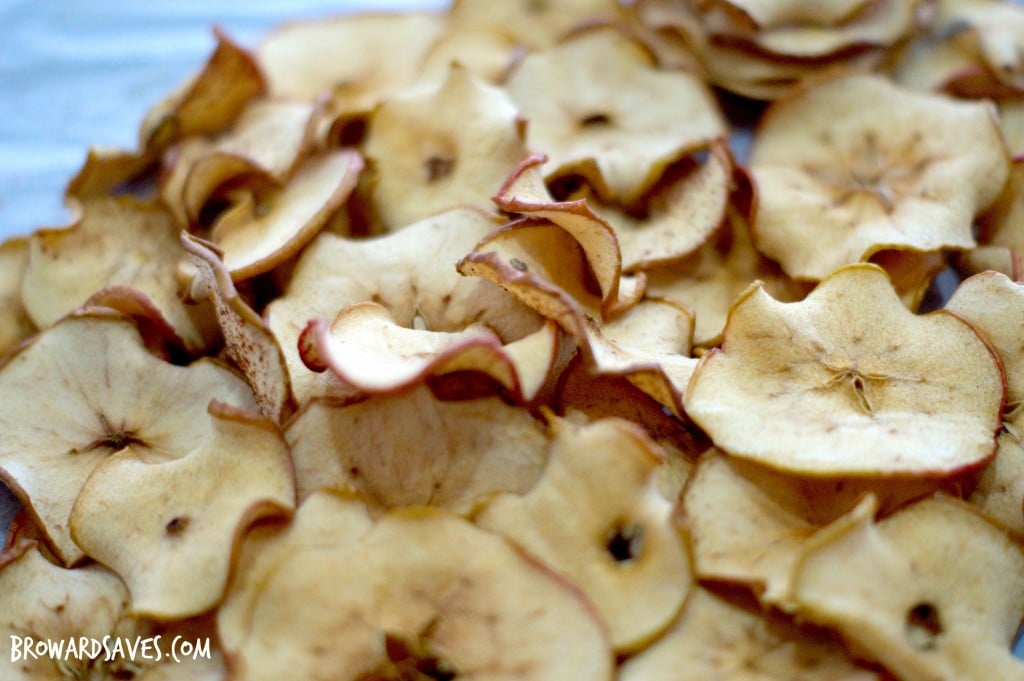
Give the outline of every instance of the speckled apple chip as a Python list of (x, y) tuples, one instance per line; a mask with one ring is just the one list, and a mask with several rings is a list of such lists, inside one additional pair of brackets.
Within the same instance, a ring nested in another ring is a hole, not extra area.
[(69, 535), (68, 520), (71, 507), (90, 473), (111, 454), (129, 445), (147, 461), (165, 460), (192, 450), (210, 436), (211, 425), (205, 409), (212, 399), (240, 407), (256, 409), (250, 389), (240, 377), (214, 361), (204, 358), (186, 367), (170, 365), (148, 353), (135, 327), (121, 319), (93, 314), (65, 319), (10, 356), (0, 369), (0, 426), (5, 434), (0, 449), (0, 475), (37, 519), (49, 547), (65, 564), (73, 564), (84, 555)]
[(790, 276), (820, 280), (841, 265), (865, 260), (879, 250), (899, 248), (921, 251), (973, 247), (972, 220), (999, 196), (1008, 174), (1008, 156), (991, 108), (983, 103), (954, 101), (944, 96), (910, 92), (878, 76), (850, 75), (807, 87), (773, 105), (763, 118), (751, 150), (750, 169), (758, 190), (759, 203), (754, 220), (755, 241), (760, 251), (777, 260)]
[(620, 652), (642, 647), (672, 621), (690, 588), (690, 566), (680, 529), (673, 523), (672, 506), (658, 491), (653, 478), (662, 454), (638, 427), (625, 421), (604, 420), (582, 427), (559, 419), (551, 422), (554, 434), (549, 461), (538, 484), (525, 495), (502, 494), (490, 501), (474, 519), (479, 526), (501, 533), (576, 584), (594, 604), (609, 630), (613, 647)]
[(609, 679), (614, 665), (604, 631), (587, 601), (568, 583), (512, 548), (504, 539), (445, 512), (432, 509), (393, 510), (370, 525), (361, 503), (317, 492), (301, 506), (291, 527), (264, 543), (271, 544), (245, 564), (219, 615), (219, 632), (234, 671), (248, 681), (313, 676), (328, 668), (336, 679), (485, 677), (496, 679)]
[(685, 401), (686, 411), (724, 451), (782, 469), (820, 475), (845, 473), (857, 475), (906, 474), (944, 475), (978, 466), (993, 456), (1004, 396), (1004, 377), (998, 360), (972, 327), (943, 310), (919, 318), (901, 304), (882, 269), (867, 264), (843, 267), (820, 284), (802, 303), (779, 303), (756, 285), (732, 306), (722, 346), (704, 356), (690, 382)]
[(793, 592), (804, 618), (836, 628), (864, 654), (908, 681), (931, 679), (1024, 679), (1024, 665), (1010, 654), (1010, 646), (1024, 612), (1024, 550), (1005, 531), (960, 502), (941, 495), (914, 504), (875, 524), (869, 518), (818, 537), (797, 566)]

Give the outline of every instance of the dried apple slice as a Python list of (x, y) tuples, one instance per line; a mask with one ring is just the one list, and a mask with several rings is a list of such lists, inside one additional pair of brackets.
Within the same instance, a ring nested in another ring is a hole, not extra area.
[(22, 286), (22, 298), (29, 315), (42, 328), (49, 327), (66, 314), (80, 306), (97, 291), (114, 286), (135, 288), (152, 302), (189, 349), (196, 351), (209, 346), (213, 341), (202, 318), (202, 308), (186, 305), (179, 295), (176, 275), (179, 258), (182, 254), (177, 228), (168, 212), (157, 203), (140, 201), (129, 197), (104, 197), (81, 202), (81, 216), (69, 228), (38, 231), (31, 237), (28, 266)]
[(212, 426), (204, 411), (212, 399), (240, 407), (256, 409), (251, 391), (244, 381), (222, 365), (204, 358), (186, 367), (170, 365), (148, 353), (135, 327), (120, 318), (91, 314), (63, 320), (9, 357), (0, 369), (0, 425), (6, 434), (0, 446), (0, 475), (37, 519), (49, 548), (68, 566), (84, 555), (68, 534), (69, 511), (91, 471), (111, 454), (129, 445), (149, 462), (173, 458), (192, 450), (209, 437)]
[(302, 501), (318, 489), (351, 489), (360, 492), (374, 513), (401, 506), (431, 505), (466, 514), (488, 495), (499, 492), (525, 493), (539, 477), (547, 459), (547, 441), (538, 423), (526, 410), (507, 405), (497, 397), (451, 402), (438, 400), (426, 387), (420, 386), (400, 394), (381, 396), (344, 406), (314, 399), (289, 424), (286, 432), (295, 465), (298, 496)]
[(380, 105), (371, 115), (364, 149), (372, 168), (372, 200), (378, 218), (387, 229), (397, 229), (438, 212), (463, 204), (490, 207), (489, 198), (526, 154), (522, 121), (519, 111), (503, 90), (485, 83), (457, 63), (452, 65), (446, 79), (437, 85), (394, 96)]
[(567, 175), (583, 175), (604, 200), (632, 206), (657, 180), (668, 165), (714, 139), (727, 136), (728, 130), (709, 90), (699, 79), (685, 72), (658, 70), (646, 49), (611, 27), (583, 32), (546, 52), (527, 55), (507, 82), (507, 90), (529, 121), (526, 138), (531, 148), (544, 152), (550, 159), (545, 171), (548, 182)]
[[(980, 218), (979, 223), (981, 233), (979, 238), (992, 259), (998, 258), (997, 262), (984, 262), (987, 266), (996, 265), (995, 269), (1009, 275), (1013, 275), (1011, 262), (1014, 257), (1024, 253), (1024, 228), (1020, 225), (1024, 219), (1024, 158), (1016, 158), (1011, 166), (1009, 179), (1002, 194), (989, 210)], [(974, 257), (973, 253), (967, 257)]]
[(625, 12), (615, 0), (573, 0), (556, 2), (529, 0), (512, 0), (496, 5), (485, 0), (454, 0), (448, 13), (448, 20), (456, 29), (473, 28), (485, 28), (509, 31), (528, 51), (543, 49), (551, 46), (574, 29), (587, 24), (611, 22), (625, 18)]
[(743, 25), (737, 20), (742, 19), (744, 24), (751, 29), (762, 29), (790, 25), (831, 26), (849, 19), (857, 12), (863, 9), (872, 0), (831, 0), (809, 4), (798, 0), (718, 0), (704, 3), (709, 13), (719, 9), (726, 15), (722, 18), (731, 20), (738, 25)]
[(690, 566), (681, 531), (673, 522), (672, 504), (658, 492), (654, 477), (663, 456), (654, 443), (633, 423), (608, 419), (581, 427), (557, 418), (551, 424), (554, 434), (548, 463), (540, 480), (526, 495), (500, 494), (490, 501), (474, 519), (479, 526), (501, 533), (576, 584), (595, 605), (610, 633), (612, 646), (620, 653), (641, 647), (667, 626), (681, 607), (690, 586)]
[(368, 527), (362, 504), (317, 492), (300, 507), (292, 527), (274, 538), (245, 565), (218, 616), (221, 638), (236, 678), (248, 680), (314, 677), (326, 668), (340, 681), (379, 678), (456, 678), (461, 676), (500, 679), (610, 679), (614, 668), (606, 637), (588, 602), (570, 585), (512, 548), (505, 540), (453, 515), (431, 509), (393, 510)]
[(1024, 665), (1012, 657), (1010, 646), (1024, 612), (1024, 554), (1018, 541), (962, 503), (941, 495), (917, 503), (875, 524), (870, 519), (820, 535), (802, 558), (796, 570), (793, 593), (807, 619), (835, 627), (863, 653), (909, 681), (941, 679), (1024, 679)]
[(83, 200), (105, 196), (139, 178), (157, 161), (156, 152), (139, 152), (113, 147), (91, 147), (87, 153), (85, 162), (68, 184), (65, 191), (65, 197), (67, 201)]
[(802, 303), (779, 303), (757, 284), (737, 300), (730, 312), (722, 348), (705, 355), (689, 383), (685, 400), (686, 413), (726, 452), (777, 468), (816, 475), (839, 474), (863, 475), (906, 474), (946, 475), (980, 465), (993, 455), (1004, 395), (1004, 380), (999, 360), (973, 328), (954, 315), (941, 311), (918, 318), (901, 304), (882, 269), (869, 265), (850, 265), (827, 277)]
[(35, 333), (36, 328), (22, 302), (22, 283), (27, 267), (29, 255), (29, 240), (24, 238), (14, 238), (0, 243), (0, 356), (7, 354), (23, 341)]
[(210, 406), (210, 436), (195, 449), (166, 462), (146, 462), (131, 444), (102, 461), (87, 478), (71, 510), (69, 524), (73, 540), (92, 558), (109, 567), (124, 580), (132, 596), (129, 614), (160, 619), (179, 619), (200, 614), (215, 606), (222, 598), (238, 541), (249, 526), (261, 517), (289, 515), (295, 504), (294, 478), (288, 448), (283, 436), (272, 423), (213, 401)]
[(880, 674), (856, 666), (836, 642), (772, 619), (767, 614), (751, 612), (699, 587), (694, 586), (680, 615), (660, 639), (621, 665), (618, 678), (622, 681), (701, 681), (708, 679), (728, 681), (880, 681)]
[(754, 221), (755, 241), (760, 251), (777, 260), (790, 276), (819, 280), (843, 264), (865, 260), (881, 249), (934, 250), (973, 247), (972, 220), (997, 198), (1008, 176), (1008, 156), (991, 108), (983, 103), (955, 101), (943, 96), (910, 92), (878, 76), (848, 75), (809, 86), (774, 104), (764, 116), (751, 150), (750, 169), (757, 187), (759, 202)]
[(1024, 12), (1012, 3), (1005, 3), (988, 0), (944, 0), (938, 3), (938, 15), (934, 21), (940, 26), (954, 26), (962, 31), (966, 26), (976, 37), (980, 54), (990, 72), (1002, 83), (1019, 91), (1024, 88), (1024, 58), (1020, 55), (1024, 45)]
[(505, 27), (449, 28), (425, 54), (419, 80), (426, 82), (441, 82), (448, 78), (452, 63), (458, 63), (484, 81), (493, 84), (499, 84), (505, 81), (516, 60), (522, 56), (522, 50), (513, 33)]

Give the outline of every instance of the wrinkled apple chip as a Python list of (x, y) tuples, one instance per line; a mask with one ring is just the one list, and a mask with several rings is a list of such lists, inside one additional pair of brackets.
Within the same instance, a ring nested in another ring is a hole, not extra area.
[(69, 535), (68, 520), (71, 507), (90, 473), (111, 454), (128, 446), (149, 462), (178, 457), (210, 437), (211, 427), (205, 408), (214, 399), (237, 407), (256, 409), (250, 389), (240, 377), (214, 361), (202, 359), (186, 367), (171, 365), (149, 354), (134, 326), (120, 318), (91, 314), (64, 319), (9, 357), (0, 369), (0, 426), (5, 434), (0, 447), (0, 476), (33, 514), (51, 551), (68, 566), (84, 555)]
[(614, 669), (606, 635), (588, 602), (566, 582), (512, 548), (505, 540), (453, 515), (434, 509), (393, 510), (369, 525), (363, 505), (356, 501), (317, 492), (301, 506), (291, 527), (264, 543), (271, 544), (240, 568), (240, 574), (219, 613), (219, 632), (234, 672), (247, 679), (313, 678), (327, 668), (336, 679), (483, 677), (497, 679), (610, 679)]
[(864, 655), (876, 660), (902, 679), (912, 681), (930, 679), (1024, 679), (1024, 666), (1010, 654), (1010, 646), (1024, 612), (1024, 550), (1006, 532), (959, 501), (940, 495), (919, 502), (875, 524), (868, 518), (817, 537), (796, 568), (793, 593), (804, 618), (834, 627)]
[(373, 513), (403, 506), (436, 506), (466, 515), (484, 498), (496, 492), (526, 493), (537, 481), (547, 460), (547, 442), (541, 428), (527, 410), (507, 405), (496, 397), (456, 401), (440, 401), (427, 387), (419, 386), (400, 394), (380, 396), (352, 404), (335, 404), (322, 400), (311, 401), (288, 425), (286, 436), (292, 448), (298, 495), (302, 501), (318, 489), (349, 489), (360, 493)]
[(245, 530), (259, 518), (288, 514), (294, 508), (295, 496), (292, 467), (285, 439), (272, 423), (213, 401), (209, 408), (211, 423), (208, 436), (194, 450), (178, 454), (179, 458), (157, 462), (146, 461), (131, 443), (99, 463), (82, 486), (70, 514), (70, 532), (76, 543), (91, 557), (112, 569), (123, 579), (131, 594), (130, 614), (161, 619), (179, 619), (203, 613), (217, 604), (223, 595), (236, 546)]
[(243, 219), (235, 214), (214, 224), (209, 238), (224, 252), (224, 262), (235, 281), (241, 281), (268, 271), (298, 253), (318, 232), (347, 199), (354, 188), (363, 165), (362, 157), (356, 152), (342, 149), (306, 159), (287, 185), (257, 197)]
[(283, 351), (294, 394), (300, 405), (314, 395), (339, 394), (339, 386), (330, 373), (314, 374), (303, 363), (298, 350), (298, 339), (312, 318), (333, 320), (341, 310), (356, 303), (375, 302), (385, 307), (396, 322), (411, 329), (418, 323), (434, 331), (455, 332), (475, 323), (485, 325), (506, 343), (523, 338), (538, 330), (544, 322), (533, 312), (490, 282), (460, 276), (454, 265), (497, 225), (495, 218), (475, 209), (461, 208), (433, 216), (395, 233), (364, 240), (349, 239), (323, 232), (302, 252), (284, 296), (270, 303), (265, 316)]
[(698, 78), (686, 72), (658, 70), (643, 46), (612, 28), (601, 28), (576, 35), (551, 50), (527, 55), (506, 83), (507, 90), (528, 120), (527, 144), (549, 156), (545, 175), (549, 183), (567, 175), (585, 177), (603, 200), (631, 207), (658, 180), (669, 164), (729, 133), (710, 91)]
[(653, 478), (663, 456), (655, 445), (637, 425), (617, 420), (604, 420), (582, 427), (556, 418), (551, 424), (554, 436), (547, 466), (538, 484), (526, 495), (500, 494), (487, 504), (474, 519), (483, 528), (499, 532), (577, 585), (596, 606), (610, 633), (612, 646), (619, 652), (640, 648), (665, 628), (679, 610), (690, 587), (690, 566), (681, 531), (673, 522), (672, 504), (659, 493)]
[(485, 83), (457, 62), (452, 65), (447, 78), (435, 86), (390, 98), (375, 109), (369, 120), (365, 148), (371, 167), (372, 200), (377, 217), (388, 230), (398, 229), (433, 214), (464, 204), (471, 204), (486, 208), (490, 206), (489, 198), (526, 155), (523, 126), (519, 111), (503, 90)]
[(665, 634), (650, 646), (621, 664), (618, 678), (624, 681), (701, 681), (708, 679), (727, 681), (880, 681), (880, 674), (856, 666), (836, 642), (820, 634), (814, 635), (782, 622), (770, 619), (768, 615), (749, 611), (701, 587), (693, 587), (682, 612)]
[(160, 151), (179, 139), (195, 135), (216, 134), (231, 124), (251, 100), (263, 94), (266, 88), (263, 73), (251, 53), (238, 45), (220, 30), (215, 29), (214, 34), (217, 41), (217, 47), (201, 71), (185, 82), (177, 91), (150, 109), (146, 114), (139, 131), (139, 149)]
[(836, 271), (799, 303), (779, 303), (756, 284), (733, 304), (721, 347), (705, 355), (689, 383), (685, 400), (686, 413), (726, 452), (777, 468), (816, 475), (841, 474), (874, 476), (891, 474), (943, 476), (977, 466), (993, 456), (1004, 396), (1004, 379), (998, 359), (974, 329), (955, 316), (942, 310), (919, 318), (903, 307), (883, 270), (872, 265), (851, 265)]
[(575, 0), (554, 2), (531, 0), (510, 0), (497, 4), (483, 0), (453, 0), (448, 13), (448, 20), (458, 30), (469, 28), (484, 28), (508, 31), (528, 50), (538, 50), (550, 47), (577, 28), (594, 23), (613, 23), (624, 18), (626, 13), (619, 3), (612, 0)]
[(134, 288), (149, 299), (181, 340), (181, 344), (194, 352), (209, 347), (214, 339), (210, 338), (202, 314), (209, 311), (195, 306), (186, 305), (178, 293), (176, 273), (182, 252), (178, 239), (178, 232), (169, 213), (157, 203), (141, 201), (130, 197), (105, 197), (82, 201), (80, 217), (68, 228), (40, 230), (30, 237), (29, 261), (22, 286), (22, 299), (30, 317), (42, 328), (49, 327), (65, 315), (83, 305), (90, 296), (103, 289), (117, 286)]
[(973, 247), (972, 220), (999, 196), (1008, 174), (1008, 156), (990, 107), (982, 103), (954, 101), (943, 96), (907, 91), (878, 76), (849, 75), (810, 86), (774, 104), (765, 115), (751, 149), (750, 169), (758, 190), (759, 202), (754, 221), (755, 241), (760, 251), (777, 260), (790, 276), (819, 280), (844, 264), (865, 260), (877, 251), (896, 248), (923, 251)]
[(22, 300), (22, 282), (27, 269), (29, 254), (29, 240), (25, 238), (14, 238), (0, 243), (0, 356), (5, 355), (36, 332), (36, 327), (24, 306)]

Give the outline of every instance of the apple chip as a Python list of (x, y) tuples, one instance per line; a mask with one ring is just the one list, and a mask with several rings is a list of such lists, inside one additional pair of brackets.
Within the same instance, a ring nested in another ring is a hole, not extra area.
[(182, 253), (177, 230), (169, 213), (157, 203), (140, 201), (129, 197), (105, 197), (83, 201), (81, 215), (69, 228), (37, 231), (30, 239), (28, 266), (22, 286), (22, 298), (29, 315), (42, 328), (49, 327), (66, 314), (84, 304), (88, 298), (102, 289), (115, 286), (132, 287), (145, 296), (167, 321), (181, 340), (180, 344), (196, 352), (213, 343), (202, 315), (209, 309), (186, 305), (178, 294), (176, 274), (179, 259)]
[(541, 428), (527, 410), (510, 406), (495, 397), (451, 402), (438, 400), (427, 387), (420, 386), (399, 394), (382, 396), (347, 405), (313, 400), (288, 425), (286, 436), (292, 449), (299, 500), (303, 500), (318, 489), (351, 489), (359, 492), (374, 513), (401, 506), (431, 505), (466, 515), (483, 499), (496, 492), (524, 493), (530, 489), (539, 477), (547, 459), (547, 443)]
[(512, 32), (505, 27), (482, 27), (478, 28), (450, 28), (441, 36), (424, 57), (420, 78), (420, 82), (442, 82), (448, 77), (453, 63), (460, 64), (486, 83), (499, 84), (506, 80), (516, 60), (522, 56), (522, 49)]
[(0, 244), (0, 356), (7, 354), (20, 343), (34, 334), (36, 328), (22, 302), (21, 291), (29, 256), (29, 240), (24, 238), (14, 238)]
[(869, 518), (818, 536), (797, 565), (793, 592), (805, 618), (834, 627), (864, 654), (884, 665), (900, 678), (909, 681), (941, 679), (1024, 679), (1024, 665), (1011, 655), (1010, 647), (1024, 611), (1024, 551), (1005, 531), (971, 510), (971, 506), (940, 495), (917, 503), (875, 524)]
[(1024, 58), (1021, 53), (1024, 48), (1024, 11), (1013, 3), (997, 2), (993, 0), (943, 0), (938, 3), (938, 15), (935, 20), (939, 26), (956, 26), (962, 33), (965, 26), (977, 41), (980, 55), (988, 69), (999, 82), (1018, 91), (1024, 90)]
[(843, 264), (865, 260), (879, 250), (899, 248), (920, 251), (974, 247), (971, 226), (974, 218), (998, 197), (1008, 175), (1008, 156), (991, 108), (983, 103), (954, 101), (946, 97), (907, 91), (878, 76), (850, 75), (809, 86), (774, 104), (765, 115), (751, 150), (750, 168), (758, 190), (759, 202), (754, 222), (755, 243), (762, 252), (779, 261), (786, 273), (798, 278), (821, 279)]
[(729, 21), (738, 26), (761, 29), (798, 24), (812, 26), (830, 26), (846, 21), (865, 8), (872, 0), (831, 0), (809, 4), (798, 0), (721, 0), (713, 1), (703, 3), (709, 12), (721, 12), (723, 20)]
[(142, 176), (158, 160), (155, 151), (139, 152), (113, 147), (93, 147), (88, 150), (85, 162), (68, 184), (65, 191), (65, 198), (71, 202), (77, 200), (85, 200), (109, 195)]
[[(1008, 275), (1013, 275), (1011, 261), (1024, 253), (1024, 228), (1021, 223), (1024, 219), (1024, 158), (1018, 158), (1012, 163), (1009, 179), (1002, 194), (992, 207), (979, 219), (980, 239), (984, 245), (984, 249), (990, 253), (990, 260), (984, 263)], [(999, 258), (995, 263), (990, 261)], [(967, 257), (974, 257), (973, 253)]]
[(880, 681), (880, 674), (856, 666), (835, 642), (820, 634), (815, 636), (763, 614), (749, 611), (699, 587), (693, 587), (682, 612), (669, 631), (647, 648), (629, 659), (621, 666), (618, 678), (622, 681), (702, 681), (709, 679), (725, 681)]
[(50, 549), (66, 564), (73, 564), (84, 555), (69, 535), (68, 520), (71, 507), (90, 473), (111, 454), (129, 445), (148, 462), (180, 457), (210, 437), (211, 425), (205, 413), (207, 404), (214, 399), (235, 406), (256, 409), (251, 391), (242, 379), (219, 364), (204, 358), (187, 367), (170, 365), (148, 353), (135, 327), (120, 318), (90, 314), (63, 320), (12, 355), (0, 368), (0, 426), (5, 434), (0, 447), (0, 476), (33, 514)]
[(554, 434), (549, 461), (540, 482), (526, 495), (500, 494), (487, 504), (475, 518), (479, 526), (501, 533), (579, 586), (599, 611), (609, 631), (613, 647), (619, 652), (638, 649), (664, 629), (677, 613), (691, 585), (689, 561), (680, 529), (673, 523), (672, 504), (659, 493), (653, 478), (663, 456), (655, 445), (636, 424), (608, 419), (581, 427), (557, 418), (551, 424)]
[(219, 615), (219, 631), (236, 679), (248, 681), (288, 678), (314, 678), (325, 671), (338, 681), (389, 678), (609, 679), (614, 668), (605, 634), (588, 602), (569, 584), (510, 547), (505, 540), (455, 516), (431, 508), (390, 511), (369, 527), (361, 503), (317, 492), (301, 506), (291, 527), (273, 538), (244, 565)]
[(488, 28), (508, 31), (529, 50), (547, 49), (575, 29), (589, 24), (616, 21), (624, 18), (626, 11), (614, 0), (561, 0), (557, 2), (546, 0), (508, 0), (497, 5), (486, 0), (454, 0), (448, 14), (449, 21), (458, 30), (468, 28)]
[(940, 311), (918, 318), (900, 303), (883, 270), (871, 265), (851, 265), (830, 275), (801, 303), (779, 303), (756, 284), (732, 306), (722, 347), (705, 355), (689, 383), (685, 401), (686, 411), (725, 452), (786, 470), (818, 475), (837, 474), (866, 475), (918, 474), (942, 476), (979, 465), (993, 456), (1004, 396), (1004, 382), (999, 360), (973, 329), (951, 313)]
[(526, 56), (507, 82), (508, 92), (529, 120), (527, 143), (550, 157), (545, 176), (549, 182), (569, 175), (586, 177), (603, 200), (631, 206), (653, 185), (669, 164), (729, 133), (710, 91), (698, 78), (686, 72), (658, 70), (646, 49), (611, 27), (582, 32), (551, 50)]
[(371, 115), (364, 148), (372, 169), (372, 200), (378, 218), (388, 230), (397, 229), (435, 213), (464, 204), (490, 207), (489, 198), (526, 154), (522, 121), (518, 110), (505, 92), (480, 80), (467, 69), (457, 63), (452, 65), (447, 78), (437, 85), (397, 95), (382, 103)]

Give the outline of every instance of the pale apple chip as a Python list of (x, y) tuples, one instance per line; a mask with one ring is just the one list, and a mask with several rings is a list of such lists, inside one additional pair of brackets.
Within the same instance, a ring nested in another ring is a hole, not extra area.
[(283, 436), (271, 422), (212, 401), (209, 408), (209, 434), (194, 450), (177, 453), (178, 458), (155, 463), (146, 461), (131, 443), (101, 462), (84, 483), (71, 510), (69, 523), (72, 538), (90, 557), (109, 567), (123, 579), (131, 594), (129, 614), (165, 620), (195, 616), (215, 606), (223, 596), (236, 547), (246, 529), (259, 518), (290, 514), (295, 504), (294, 478), (288, 447)]
[(1024, 664), (1013, 657), (1009, 649), (1024, 613), (1024, 550), (999, 527), (957, 500), (939, 495), (914, 504), (875, 524), (870, 518), (817, 536), (796, 568), (793, 593), (804, 618), (836, 628), (862, 654), (878, 662), (906, 681), (945, 679), (1024, 679)]
[(997, 2), (993, 0), (941, 0), (938, 4), (938, 15), (934, 22), (943, 27), (954, 26), (962, 33), (966, 27), (977, 39), (980, 55), (990, 72), (1002, 83), (1018, 91), (1024, 90), (1024, 19), (1024, 11), (1014, 3)]
[(618, 653), (642, 647), (668, 625), (682, 605), (691, 584), (690, 567), (681, 529), (673, 522), (672, 504), (659, 493), (654, 477), (663, 455), (638, 425), (609, 418), (583, 427), (556, 418), (551, 424), (554, 434), (549, 461), (538, 484), (526, 495), (500, 494), (487, 504), (475, 518), (477, 525), (500, 533), (576, 584), (592, 601), (609, 629), (612, 645)]
[(879, 476), (892, 474), (942, 476), (981, 465), (995, 453), (995, 434), (1000, 425), (1005, 388), (1000, 361), (973, 328), (951, 313), (941, 311), (917, 317), (903, 306), (882, 270), (872, 265), (850, 265), (827, 277), (806, 299), (798, 303), (779, 303), (756, 284), (732, 306), (721, 348), (704, 355), (689, 384), (684, 402), (687, 413), (725, 452), (781, 469), (815, 475)]
[(722, 19), (751, 30), (798, 25), (827, 27), (843, 23), (865, 8), (873, 0), (828, 0), (820, 2), (808, 3), (801, 0), (714, 0), (701, 3), (706, 13), (721, 12)]
[(319, 489), (351, 489), (360, 493), (373, 513), (400, 506), (436, 506), (467, 515), (486, 497), (497, 492), (526, 493), (539, 478), (547, 460), (547, 442), (541, 427), (527, 410), (507, 405), (496, 397), (456, 401), (440, 401), (427, 387), (419, 386), (400, 394), (379, 396), (352, 404), (335, 404), (322, 400), (311, 401), (289, 424), (285, 434), (291, 446), (300, 502)]
[(69, 536), (68, 519), (71, 507), (90, 473), (111, 454), (129, 445), (149, 462), (175, 458), (195, 448), (210, 436), (211, 426), (205, 410), (211, 399), (244, 408), (256, 409), (251, 390), (241, 378), (219, 364), (205, 358), (185, 367), (171, 365), (149, 354), (134, 326), (120, 318), (91, 314), (64, 319), (9, 357), (0, 369), (0, 425), (6, 434), (0, 446), (0, 476), (33, 514), (49, 547), (64, 564), (75, 564), (84, 554)]
[(622, 681), (766, 681), (881, 681), (878, 673), (856, 666), (836, 642), (772, 619), (766, 614), (749, 611), (699, 587), (693, 587), (682, 612), (662, 638), (621, 664), (618, 678)]
[(431, 217), (392, 234), (361, 240), (348, 239), (329, 233), (321, 233), (300, 256), (284, 296), (272, 302), (265, 313), (270, 327), (282, 347), (294, 393), (300, 404), (316, 394), (337, 394), (340, 386), (329, 375), (312, 373), (302, 362), (298, 347), (299, 337), (311, 319), (334, 319), (342, 309), (360, 302), (375, 302), (385, 307), (396, 322), (411, 329), (418, 317), (427, 329), (452, 333), (477, 322), (489, 328), (506, 344), (536, 332), (544, 322), (533, 312), (490, 282), (460, 276), (454, 266), (473, 246), (498, 225), (494, 218), (478, 210), (463, 207)]
[(217, 133), (228, 127), (242, 111), (250, 100), (264, 94), (266, 87), (264, 77), (252, 54), (238, 45), (216, 28), (214, 34), (218, 45), (200, 72), (189, 79), (175, 92), (147, 112), (139, 130), (139, 148), (146, 152), (161, 151), (177, 140), (196, 135)]
[(481, 27), (477, 28), (450, 28), (442, 34), (424, 57), (420, 75), (420, 82), (442, 82), (448, 77), (452, 63), (458, 63), (485, 82), (497, 85), (506, 80), (517, 59), (522, 57), (522, 50), (513, 33), (505, 27)]
[(671, 163), (716, 139), (728, 136), (728, 129), (711, 92), (699, 78), (682, 71), (659, 70), (644, 47), (613, 28), (601, 28), (577, 34), (549, 51), (526, 55), (506, 84), (510, 95), (528, 119), (527, 140), (530, 147), (547, 155), (546, 178), (550, 182), (569, 175), (586, 177), (603, 200), (629, 206), (636, 203)]
[(481, 80), (466, 68), (457, 63), (451, 66), (447, 78), (437, 84), (394, 96), (377, 107), (370, 116), (364, 149), (370, 164), (373, 206), (377, 218), (388, 231), (398, 229), (430, 215), (464, 204), (490, 207), (490, 197), (526, 155), (523, 126), (519, 111), (504, 91)]
[(211, 338), (203, 314), (210, 312), (200, 306), (187, 305), (178, 293), (177, 266), (183, 252), (178, 241), (178, 230), (168, 212), (157, 203), (140, 201), (130, 197), (104, 197), (81, 201), (81, 216), (68, 228), (37, 231), (30, 239), (29, 260), (22, 286), (22, 299), (30, 317), (42, 328), (49, 327), (65, 315), (81, 306), (95, 293), (109, 287), (119, 286), (134, 288), (150, 300), (187, 347), (194, 352), (209, 347), (216, 339)]
[(1014, 99), (1012, 100), (1002, 100), (997, 103), (1001, 127), (1004, 137), (1011, 152), (1015, 157), (1024, 154), (1024, 99)]
[(777, 260), (790, 276), (819, 280), (843, 264), (865, 260), (881, 249), (904, 249), (922, 251), (973, 247), (972, 220), (998, 197), (1009, 172), (1008, 156), (991, 107), (985, 103), (957, 101), (938, 95), (907, 91), (876, 75), (847, 75), (811, 85), (774, 104), (765, 114), (751, 149), (750, 168), (757, 187), (759, 201), (754, 221), (755, 241), (760, 251)]
[(626, 10), (613, 0), (561, 0), (554, 2), (547, 0), (508, 0), (498, 4), (484, 0), (454, 0), (448, 13), (448, 21), (458, 30), (469, 28), (484, 28), (508, 31), (529, 51), (546, 49), (574, 30), (588, 24), (614, 22), (625, 18)]
[(245, 280), (268, 271), (297, 254), (316, 235), (329, 219), (345, 202), (354, 188), (363, 166), (362, 157), (354, 150), (340, 149), (307, 158), (298, 168), (288, 183), (261, 196), (257, 195), (250, 214), (241, 219), (236, 215), (215, 222), (209, 238), (224, 252), (224, 262), (235, 281)]
[(613, 674), (613, 662), (605, 633), (589, 603), (569, 584), (514, 549), (502, 538), (448, 513), (432, 509), (391, 510), (370, 526), (361, 503), (317, 492), (300, 507), (293, 525), (264, 544), (243, 567), (219, 614), (219, 631), (234, 677), (248, 681), (288, 678), (314, 678), (325, 671), (338, 681), (380, 678), (451, 678), (608, 680)]
[(1019, 405), (1004, 418), (1003, 430), (998, 437), (998, 448), (996, 456), (981, 473), (968, 500), (989, 515), (1002, 523), (1019, 537), (1024, 538), (1024, 411)]
[[(980, 233), (979, 239), (994, 255), (1000, 251), (1008, 251), (1006, 255), (1001, 255), (1002, 259), (1009, 260), (1024, 253), (1024, 157), (1015, 159), (1010, 170), (1009, 179), (1002, 194), (989, 210), (979, 220)], [(1008, 267), (1002, 266), (997, 269), (1008, 275), (1012, 273)]]
[(906, 307), (912, 311), (917, 311), (934, 280), (947, 266), (947, 258), (943, 252), (924, 252), (909, 250), (879, 250), (871, 256), (870, 262), (878, 265), (886, 271), (895, 290)]
[(12, 238), (0, 244), (0, 356), (5, 355), (36, 332), (36, 327), (24, 306), (22, 300), (22, 283), (27, 269), (30, 247), (29, 240), (25, 238)]

